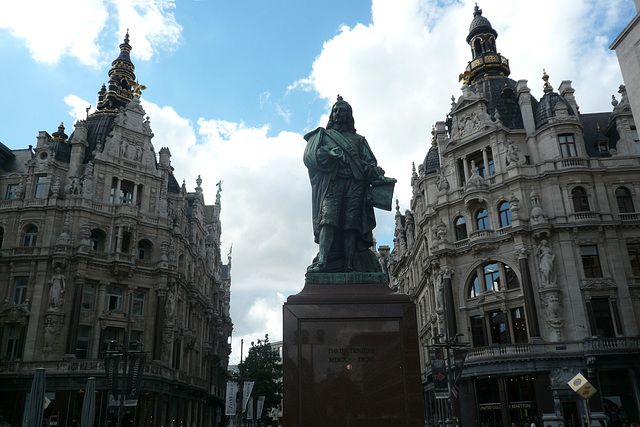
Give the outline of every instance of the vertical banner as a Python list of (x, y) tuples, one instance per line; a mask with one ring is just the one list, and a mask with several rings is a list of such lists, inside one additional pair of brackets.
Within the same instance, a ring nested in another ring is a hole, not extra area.
[(145, 363), (146, 359), (146, 353), (129, 353), (129, 364), (127, 376), (127, 386), (125, 400), (125, 406), (136, 406), (141, 389)]
[(226, 392), (225, 401), (226, 399), (225, 408), (225, 415), (236, 415), (236, 400), (238, 389), (238, 382), (227, 382), (226, 387)]
[(468, 351), (466, 348), (452, 348), (453, 356), (453, 377), (452, 379), (454, 385), (460, 379), (464, 366), (464, 364)]
[(265, 396), (259, 396), (257, 401), (256, 418), (256, 419), (260, 419), (262, 417), (262, 413), (264, 405), (265, 400)]
[(446, 399), (449, 395), (449, 391), (447, 377), (447, 371), (445, 363), (445, 353), (444, 348), (437, 347), (429, 348), (429, 357), (431, 364), (435, 395), (437, 399)]
[(243, 387), (243, 395), (242, 408), (242, 412), (245, 412), (247, 404), (248, 401), (254, 386), (254, 381), (245, 381)]
[(118, 354), (118, 355), (107, 353), (105, 357), (105, 371), (107, 379), (111, 392), (114, 396), (118, 395), (118, 380), (120, 357), (122, 356)]
[(254, 415), (253, 406), (254, 408), (253, 401), (253, 397), (250, 397), (249, 402), (248, 400), (247, 415), (247, 420), (252, 420), (254, 419)]

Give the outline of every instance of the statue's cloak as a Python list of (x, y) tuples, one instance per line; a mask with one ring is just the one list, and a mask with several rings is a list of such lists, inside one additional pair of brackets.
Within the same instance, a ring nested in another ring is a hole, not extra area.
[(373, 246), (373, 236), (372, 231), (376, 226), (373, 207), (368, 201), (368, 194), (371, 182), (379, 177), (374, 168), (378, 165), (366, 139), (362, 136), (355, 134), (356, 138), (347, 138), (338, 131), (331, 129), (325, 129), (320, 127), (304, 136), (307, 143), (304, 154), (304, 163), (308, 169), (312, 190), (312, 203), (313, 229), (315, 242), (319, 244), (319, 226), (321, 222), (321, 212), (322, 202), (326, 195), (331, 180), (335, 178), (338, 171), (338, 162), (333, 162), (328, 166), (324, 166), (318, 156), (318, 150), (327, 138), (343, 150), (344, 156), (348, 163), (354, 179), (366, 182), (365, 192), (361, 206), (361, 217), (357, 250), (362, 251)]

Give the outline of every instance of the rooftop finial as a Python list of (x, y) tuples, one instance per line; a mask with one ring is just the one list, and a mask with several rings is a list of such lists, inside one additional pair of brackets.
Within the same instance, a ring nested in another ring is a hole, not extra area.
[(549, 78), (549, 77), (547, 74), (545, 69), (543, 69), (543, 75), (542, 79), (543, 79), (545, 83), (544, 82), (543, 90), (545, 94), (548, 93), (553, 92), (553, 88), (551, 84), (548, 82)]
[(129, 44), (129, 30), (127, 27), (127, 31), (125, 36), (124, 41), (125, 44)]
[(482, 15), (482, 9), (479, 8), (477, 2), (475, 3), (474, 12), (474, 17), (479, 16), (477, 15)]

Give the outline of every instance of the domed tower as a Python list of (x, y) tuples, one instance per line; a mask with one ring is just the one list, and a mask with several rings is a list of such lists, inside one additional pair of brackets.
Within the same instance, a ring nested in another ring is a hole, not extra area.
[(466, 41), (470, 45), (472, 53), (472, 59), (469, 63), (464, 73), (459, 76), (463, 84), (488, 100), (487, 112), (493, 117), (497, 111), (501, 121), (505, 126), (511, 129), (524, 129), (520, 107), (517, 100), (517, 82), (510, 78), (509, 60), (497, 52), (496, 45), (497, 32), (492, 26), (488, 19), (482, 16), (482, 10), (476, 5), (474, 9), (473, 18)]
[(470, 25), (469, 34), (466, 39), (472, 50), (472, 59), (467, 67), (465, 74), (467, 84), (471, 85), (482, 79), (492, 76), (499, 76), (506, 77), (510, 75), (509, 60), (497, 52), (496, 45), (497, 32), (492, 26), (488, 19), (482, 16), (482, 11), (476, 4), (474, 11), (474, 17)]
[(133, 97), (133, 91), (131, 86), (131, 82), (135, 82), (135, 76), (134, 71), (135, 67), (131, 61), (130, 56), (131, 47), (129, 44), (129, 35), (127, 31), (124, 41), (120, 46), (120, 54), (112, 63), (112, 67), (108, 74), (110, 78), (107, 89), (104, 84), (98, 95), (99, 95), (97, 108), (98, 112), (109, 114), (117, 114), (117, 110), (127, 104)]
[(112, 63), (112, 67), (108, 72), (109, 80), (107, 85), (103, 84), (98, 94), (97, 105), (97, 110), (87, 118), (86, 123), (87, 132), (86, 137), (87, 148), (83, 157), (83, 163), (87, 163), (94, 158), (94, 153), (103, 149), (107, 136), (111, 133), (114, 120), (118, 114), (134, 97), (134, 89), (131, 84), (135, 84), (136, 77), (134, 73), (135, 67), (130, 58), (131, 46), (129, 42), (129, 35), (127, 31), (123, 42), (120, 46), (120, 54)]

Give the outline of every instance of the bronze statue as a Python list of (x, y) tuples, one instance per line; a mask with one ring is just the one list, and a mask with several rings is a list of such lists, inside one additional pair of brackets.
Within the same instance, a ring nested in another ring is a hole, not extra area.
[(380, 272), (381, 268), (376, 256), (370, 249), (373, 245), (372, 231), (375, 227), (374, 206), (390, 211), (395, 179), (385, 177), (364, 137), (356, 133), (351, 106), (339, 96), (333, 107), (326, 129), (320, 127), (306, 135), (307, 144), (304, 154), (304, 162), (308, 169), (312, 188), (313, 227), (315, 242), (319, 244), (319, 252), (307, 272)]

